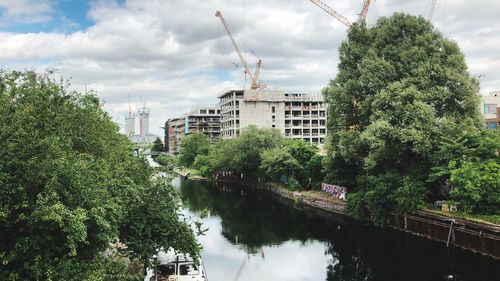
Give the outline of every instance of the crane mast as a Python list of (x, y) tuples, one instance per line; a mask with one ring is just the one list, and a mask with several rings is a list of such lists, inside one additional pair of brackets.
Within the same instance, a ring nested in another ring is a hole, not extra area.
[(427, 12), (427, 20), (431, 21), (433, 16), (434, 11), (436, 2), (436, 0), (430, 0), (429, 8)]
[(246, 61), (243, 56), (238, 46), (235, 41), (229, 28), (225, 20), (222, 15), (221, 11), (217, 10), (215, 14), (216, 17), (219, 17), (229, 37), (234, 48), (235, 49), (246, 72), (250, 77), (251, 83), (250, 87), (252, 88), (250, 89), (257, 89), (259, 88), (259, 84), (257, 82), (261, 65), (261, 60), (259, 59), (256, 65), (256, 68), (255, 73), (253, 76), (248, 66)]
[(352, 27), (352, 23), (345, 17), (330, 7), (325, 3), (319, 0), (310, 0), (312, 3), (316, 5), (323, 10), (335, 18), (348, 27)]
[(365, 0), (358, 18), (357, 23), (359, 24), (366, 19), (366, 18), (371, 1), (372, 0)]

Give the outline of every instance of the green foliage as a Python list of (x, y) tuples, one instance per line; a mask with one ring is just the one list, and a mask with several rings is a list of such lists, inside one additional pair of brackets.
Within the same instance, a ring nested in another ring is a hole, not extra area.
[(325, 175), (324, 164), (324, 159), (325, 157), (319, 154), (314, 154), (307, 162), (306, 167), (305, 167), (309, 177), (311, 180), (311, 187), (319, 190)]
[[(417, 208), (430, 192), (422, 192), (435, 188), (426, 181), (440, 145), (440, 138), (445, 135), (444, 124), (455, 123), (458, 127), (466, 124), (477, 130), (480, 126), (480, 116), (478, 110), (478, 81), (468, 73), (465, 60), (456, 43), (446, 39), (423, 18), (397, 13), (392, 16), (381, 18), (373, 28), (368, 28), (364, 25), (357, 25), (350, 29), (347, 41), (342, 43), (339, 51), (340, 59), (338, 75), (323, 92), (329, 107), (329, 120), (328, 157), (325, 161), (328, 181), (349, 186), (349, 192), (361, 192), (360, 196), (350, 196), (353, 204), (366, 204), (374, 220), (381, 223), (388, 210), (394, 208), (401, 212)], [(358, 214), (364, 207), (352, 208)]]
[(305, 168), (300, 164), (298, 160), (289, 153), (286, 148), (281, 147), (277, 147), (272, 149), (266, 150), (262, 154), (262, 161), (260, 167), (265, 175), (271, 179), (275, 181), (279, 181), (283, 176), (294, 178), (298, 174), (302, 174)]
[(489, 160), (478, 163), (473, 163), (469, 161), (465, 161), (459, 164), (454, 161), (450, 162), (451, 173), (450, 182), (452, 186), (451, 193), (452, 198), (460, 202), (462, 210), (468, 213), (472, 212), (500, 215), (500, 178), (499, 174), (500, 168), (500, 162), (492, 160)]
[(130, 214), (121, 226), (119, 239), (128, 246), (124, 251), (130, 256), (145, 262), (145, 266), (150, 266), (150, 257), (157, 253), (158, 249), (162, 248), (166, 249), (173, 248), (179, 252), (199, 254), (200, 246), (192, 242), (196, 241), (194, 234), (186, 220), (180, 213), (181, 202), (177, 193), (174, 189), (169, 180), (158, 179), (139, 196), (135, 197), (129, 202), (128, 206)]
[(466, 126), (459, 128), (451, 124), (447, 126), (447, 134), (441, 138), (439, 149), (434, 158), (434, 167), (432, 167), (429, 181), (438, 185), (442, 190), (461, 203), (460, 207), (467, 213), (498, 214), (500, 208), (498, 175), (500, 160), (498, 153), (500, 149), (500, 131), (487, 129), (475, 130)]
[(165, 150), (165, 147), (162, 141), (158, 136), (153, 143), (153, 145), (151, 149), (151, 151), (160, 152)]
[(194, 168), (200, 171), (200, 174), (204, 177), (210, 177), (211, 175), (210, 159), (209, 159), (208, 155), (197, 155), (195, 161), (193, 164), (193, 168)]
[(273, 148), (282, 144), (284, 139), (280, 131), (276, 129), (264, 129), (250, 126), (242, 130), (241, 134), (238, 138), (219, 142), (209, 151), (209, 161), (214, 172), (223, 171), (231, 171), (235, 173), (244, 173), (250, 175), (257, 175), (261, 162), (261, 154), (264, 150)]
[(208, 136), (200, 132), (196, 132), (189, 135), (183, 138), (182, 138), (181, 142), (179, 158), (179, 164), (190, 168), (193, 164), (197, 155), (207, 155), (210, 145), (210, 140)]
[[(66, 87), (52, 80), (49, 73), (41, 75), (31, 72), (0, 72), (0, 157), (0, 263), (2, 267), (0, 279), (43, 280), (75, 279), (80, 280), (101, 280), (106, 278), (92, 277), (92, 272), (101, 270), (96, 267), (102, 262), (95, 262), (109, 246), (110, 242), (121, 236), (141, 240), (132, 232), (127, 231), (141, 226), (141, 222), (135, 220), (131, 207), (146, 199), (151, 186), (150, 177), (152, 172), (145, 159), (133, 156), (133, 146), (127, 138), (119, 133), (118, 127), (103, 110), (98, 98), (94, 94), (84, 95), (66, 91)], [(177, 240), (173, 242), (183, 243), (184, 249), (198, 245), (193, 238), (185, 241)], [(177, 205), (168, 197), (156, 199), (162, 201), (162, 206)], [(141, 208), (140, 215), (146, 218), (153, 215)], [(171, 225), (155, 223), (155, 227), (169, 229)], [(165, 242), (160, 235), (155, 245), (161, 245)], [(136, 256), (145, 252), (141, 249), (134, 249)], [(162, 213), (157, 215), (174, 216)]]
[(154, 161), (163, 166), (163, 168), (167, 171), (172, 171), (175, 166), (176, 166), (177, 162), (177, 160), (173, 157), (165, 155), (161, 155), (155, 158), (154, 157)]

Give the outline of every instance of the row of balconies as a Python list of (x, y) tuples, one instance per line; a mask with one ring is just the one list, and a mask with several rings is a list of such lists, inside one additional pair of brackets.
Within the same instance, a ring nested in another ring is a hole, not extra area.
[(306, 114), (285, 114), (285, 118), (289, 118), (287, 119), (294, 118), (303, 118), (321, 119), (326, 118), (326, 113), (325, 115), (317, 114), (310, 114), (312, 115)]

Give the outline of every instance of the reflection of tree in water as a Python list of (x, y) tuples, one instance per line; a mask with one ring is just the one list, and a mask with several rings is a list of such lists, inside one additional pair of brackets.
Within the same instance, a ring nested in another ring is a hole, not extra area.
[[(202, 184), (182, 181), (181, 186), (181, 192), (183, 196), (185, 205), (193, 212), (200, 212), (207, 208), (213, 214), (221, 217), (222, 234), (230, 243), (243, 245), (251, 253), (257, 253), (262, 246), (279, 244), (289, 240), (298, 240), (304, 242), (315, 236), (312, 232), (316, 231), (321, 220), (308, 213), (301, 212), (280, 203), (273, 199), (269, 198), (270, 194), (262, 193), (246, 193), (239, 189), (232, 189), (226, 193), (214, 188), (205, 188)], [(241, 200), (242, 196), (251, 197), (251, 200)]]
[(347, 219), (339, 219), (333, 215), (334, 221), (309, 212), (304, 212), (293, 208), (293, 204), (287, 205), (265, 192), (246, 192), (236, 188), (230, 188), (225, 191), (212, 187), (210, 183), (181, 181), (181, 192), (184, 204), (191, 212), (198, 213), (208, 210), (211, 214), (221, 217), (222, 235), (233, 244), (243, 246), (248, 253), (260, 253), (263, 246), (277, 245), (290, 240), (305, 242), (312, 239), (326, 242), (325, 256), (331, 258), (326, 270), (326, 281), (356, 281), (360, 280), (373, 281), (383, 280), (428, 281), (444, 281), (448, 275), (453, 274), (453, 281), (492, 281), (491, 276), (500, 276), (498, 261), (459, 250), (453, 249), (456, 254), (449, 257), (445, 245), (429, 240), (416, 238), (390, 229), (380, 229)]

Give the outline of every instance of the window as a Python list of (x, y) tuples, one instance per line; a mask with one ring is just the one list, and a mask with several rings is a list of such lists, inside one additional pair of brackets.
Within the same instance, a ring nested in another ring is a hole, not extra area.
[(277, 126), (273, 124), (272, 127), (273, 128), (275, 128)]
[(175, 273), (175, 265), (173, 264), (162, 264), (164, 265), (159, 265), (158, 268), (157, 272), (158, 276), (164, 277), (168, 277), (170, 275), (174, 275)]
[(199, 273), (198, 268), (195, 264), (191, 264), (192, 263), (188, 264), (181, 264), (179, 268), (179, 271), (180, 275), (196, 275)]
[(276, 106), (272, 106), (272, 113), (275, 113), (276, 112), (275, 107)]
[(496, 109), (497, 105), (495, 104), (484, 104), (484, 113), (487, 114), (494, 114), (496, 113)]
[(275, 122), (276, 120), (276, 118), (273, 114), (272, 118), (272, 122)]
[(201, 111), (200, 109), (200, 114), (206, 114), (206, 110), (202, 109)]

